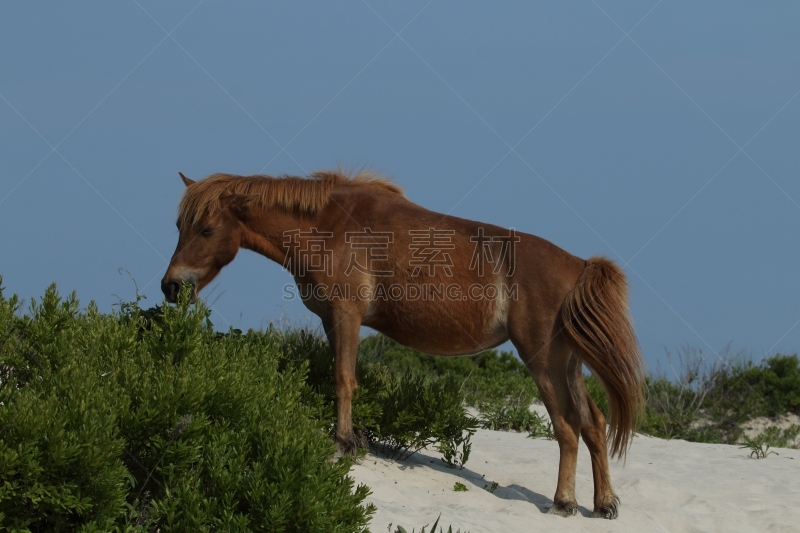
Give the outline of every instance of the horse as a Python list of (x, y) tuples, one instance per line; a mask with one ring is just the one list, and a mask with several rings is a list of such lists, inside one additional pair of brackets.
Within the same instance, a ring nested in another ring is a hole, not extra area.
[[(174, 302), (183, 284), (191, 285), (192, 299), (234, 258), (240, 248), (250, 249), (280, 264), (291, 273), (304, 304), (320, 318), (335, 358), (336, 438), (338, 453), (353, 453), (366, 443), (353, 431), (350, 402), (356, 386), (356, 356), (363, 324), (406, 346), (432, 355), (455, 356), (474, 354), (511, 340), (536, 384), (549, 414), (560, 451), (557, 485), (550, 512), (562, 516), (576, 515), (575, 476), (580, 436), (590, 451), (594, 483), (594, 516), (612, 519), (618, 516), (619, 501), (611, 485), (608, 456), (622, 458), (628, 450), (643, 403), (644, 365), (629, 315), (626, 278), (622, 270), (607, 258), (597, 256), (584, 260), (537, 236), (430, 211), (410, 201), (399, 186), (375, 172), (318, 171), (307, 177), (215, 174), (196, 182), (179, 173), (186, 187), (179, 205), (177, 247), (160, 286), (168, 302)], [(583, 364), (600, 379), (610, 401), (609, 423), (588, 394), (583, 375)]]

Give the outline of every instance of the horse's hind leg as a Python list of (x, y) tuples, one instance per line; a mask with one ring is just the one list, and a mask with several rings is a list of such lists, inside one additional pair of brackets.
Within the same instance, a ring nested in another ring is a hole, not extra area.
[(575, 377), (575, 385), (583, 399), (584, 407), (581, 411), (582, 417), (581, 435), (590, 452), (592, 464), (594, 487), (594, 507), (593, 516), (611, 519), (616, 518), (618, 513), (619, 500), (615, 494), (611, 484), (607, 449), (606, 432), (606, 419), (588, 393), (582, 373), (582, 366), (579, 363)]
[(550, 416), (554, 433), (559, 445), (560, 451), (558, 482), (554, 498), (554, 505), (548, 512), (562, 516), (569, 516), (577, 513), (577, 501), (575, 495), (575, 477), (579, 440), (581, 429), (581, 415), (574, 401), (570, 390), (568, 373), (570, 369), (571, 350), (561, 339), (556, 338), (544, 344), (522, 342), (517, 346), (521, 356), (538, 386), (541, 396)]
[(337, 401), (337, 420), (336, 437), (337, 449), (340, 454), (354, 454), (358, 448), (366, 445), (363, 438), (357, 437), (353, 430), (352, 419), (352, 396), (357, 384), (356, 377), (356, 365), (360, 328), (360, 316), (345, 309), (338, 310), (334, 309), (330, 316), (323, 319), (323, 324), (334, 355), (335, 389)]

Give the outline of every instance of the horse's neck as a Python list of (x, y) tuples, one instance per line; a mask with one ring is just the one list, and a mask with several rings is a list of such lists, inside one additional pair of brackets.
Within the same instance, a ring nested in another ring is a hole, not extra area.
[(243, 236), (241, 246), (256, 252), (280, 264), (284, 265), (289, 248), (287, 244), (291, 238), (290, 232), (297, 231), (308, 231), (314, 224), (313, 220), (307, 217), (303, 217), (297, 214), (277, 209), (269, 212), (262, 212), (254, 215), (245, 226), (245, 232)]

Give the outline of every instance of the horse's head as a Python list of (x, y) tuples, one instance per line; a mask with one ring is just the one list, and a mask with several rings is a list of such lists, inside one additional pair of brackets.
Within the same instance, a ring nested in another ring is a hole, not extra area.
[[(219, 197), (218, 208), (197, 216), (184, 212), (187, 206), (183, 202), (177, 224), (179, 231), (179, 238), (177, 246), (161, 284), (162, 291), (169, 302), (175, 302), (183, 283), (189, 284), (193, 289), (192, 300), (219, 273), (221, 269), (235, 258), (241, 243), (244, 216), (253, 197), (249, 195), (227, 194)], [(187, 193), (194, 187), (198, 186), (194, 181), (180, 174), (187, 188)]]

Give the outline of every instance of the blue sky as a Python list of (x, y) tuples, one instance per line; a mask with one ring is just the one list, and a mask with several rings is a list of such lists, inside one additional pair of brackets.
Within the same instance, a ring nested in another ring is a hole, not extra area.
[[(182, 187), (177, 171), (198, 179), (213, 172), (303, 174), (342, 163), (369, 165), (395, 178), (411, 199), (431, 209), (537, 234), (582, 257), (603, 253), (624, 265), (631, 282), (632, 312), (650, 369), (667, 368), (665, 353), (691, 344), (712, 360), (728, 345), (756, 357), (800, 350), (800, 251), (797, 241), (800, 218), (800, 32), (800, 4), (793, 2), (594, 1), (509, 3), (434, 1), (269, 2), (151, 1), (110, 2), (4, 2), (0, 7), (0, 269), (7, 292), (39, 297), (51, 282), (108, 311), (118, 296), (131, 300), (134, 286), (117, 268), (129, 270), (152, 305), (161, 300), (158, 284), (177, 241), (174, 219)], [(272, 322), (317, 324), (300, 303), (281, 300), (282, 286), (292, 280), (278, 265), (245, 251), (212, 284), (216, 326), (262, 327)]]

